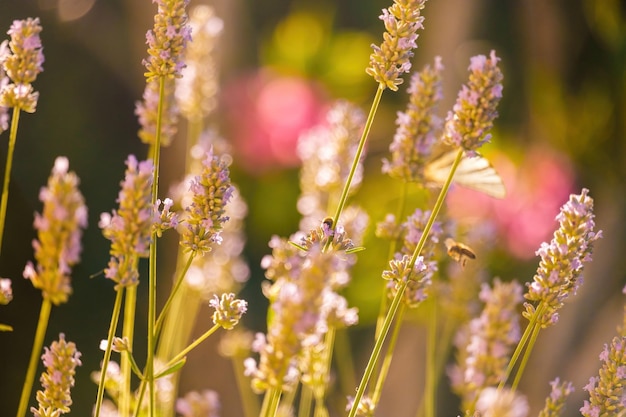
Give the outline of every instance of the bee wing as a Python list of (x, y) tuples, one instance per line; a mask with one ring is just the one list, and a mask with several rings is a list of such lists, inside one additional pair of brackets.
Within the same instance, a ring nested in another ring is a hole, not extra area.
[[(487, 159), (479, 155), (472, 157), (465, 155), (458, 166), (454, 178), (454, 182), (464, 187), (478, 191), (495, 198), (501, 199), (505, 197), (506, 193), (505, 187), (502, 179)], [(450, 169), (456, 157), (457, 151), (445, 152), (436, 157), (425, 166), (425, 176), (428, 181), (440, 187), (443, 185), (449, 174)]]

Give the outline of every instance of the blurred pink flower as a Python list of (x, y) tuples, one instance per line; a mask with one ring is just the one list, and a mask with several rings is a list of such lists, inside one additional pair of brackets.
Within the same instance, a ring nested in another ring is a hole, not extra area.
[(455, 186), (448, 195), (449, 214), (454, 218), (463, 221), (491, 219), (502, 243), (513, 256), (522, 259), (533, 258), (541, 242), (548, 240), (556, 225), (555, 217), (559, 212), (559, 208), (572, 192), (574, 184), (574, 174), (572, 166), (565, 156), (551, 149), (536, 145), (531, 146), (518, 167), (503, 154), (495, 154), (489, 158), (495, 168), (503, 179), (508, 196), (501, 200), (494, 199), (478, 192)]
[(322, 89), (311, 82), (297, 76), (283, 76), (273, 73), (269, 70), (261, 70), (253, 74), (237, 79), (224, 90), (224, 105), (229, 135), (235, 146), (235, 159), (238, 165), (253, 173), (259, 173), (272, 168), (296, 167), (300, 162), (296, 152), (297, 141), (300, 134), (320, 122), (325, 109)]

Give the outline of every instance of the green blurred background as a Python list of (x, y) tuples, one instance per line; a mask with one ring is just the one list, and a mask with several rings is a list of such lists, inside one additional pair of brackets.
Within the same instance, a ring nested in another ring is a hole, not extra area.
[[(566, 415), (576, 415), (586, 396), (582, 388), (599, 367), (597, 356), (622, 319), (625, 238), (626, 104), (626, 4), (617, 0), (430, 0), (424, 12), (425, 20), (414, 59), (415, 69), (441, 55), (445, 66), (444, 109), (450, 108), (465, 77), (470, 56), (496, 49), (505, 76), (503, 96), (494, 136), (486, 151), (511, 186), (506, 202), (459, 208), (461, 212), (492, 215), (499, 230), (499, 245), (490, 267), (494, 276), (530, 281), (538, 264), (533, 251), (554, 229), (553, 217), (569, 193), (588, 187), (596, 202), (597, 224), (604, 232), (580, 293), (564, 310), (559, 325), (541, 335), (521, 388), (528, 396), (535, 416), (548, 392), (548, 381), (559, 375), (577, 385)], [(41, 209), (38, 197), (57, 155), (66, 155), (78, 176), (89, 208), (90, 226), (85, 235), (82, 262), (73, 275), (74, 292), (69, 303), (53, 310), (45, 345), (63, 331), (83, 354), (83, 365), (78, 371), (71, 415), (89, 415), (97, 389), (88, 379), (102, 357), (97, 344), (106, 335), (114, 294), (111, 283), (101, 277), (88, 278), (106, 265), (109, 245), (96, 226), (100, 213), (113, 209), (128, 153), (143, 157), (147, 149), (138, 141), (134, 104), (144, 89), (143, 66), (145, 32), (151, 27), (155, 6), (148, 0), (0, 0), (0, 31), (5, 32), (13, 20), (39, 16), (43, 27), (44, 71), (33, 85), (41, 93), (36, 114), (21, 117), (15, 154), (4, 254), (0, 259), (0, 276), (13, 278), (14, 301), (0, 308), (0, 322), (14, 326), (12, 333), (0, 333), (0, 415), (9, 416), (15, 413), (40, 306), (40, 295), (21, 275), (24, 265), (32, 256), (32, 214)], [(221, 87), (219, 111), (211, 121), (234, 146), (233, 176), (248, 204), (246, 257), (253, 273), (242, 294), (251, 304), (244, 324), (255, 330), (263, 330), (266, 302), (259, 292), (263, 274), (259, 264), (272, 234), (287, 236), (297, 230), (298, 163), (294, 150), (297, 134), (319, 122), (327, 105), (337, 98), (351, 99), (367, 111), (376, 87), (365, 72), (372, 43), (380, 43), (383, 27), (377, 16), (391, 2), (378, 0), (216, 0), (210, 3), (225, 22), (218, 53)], [(372, 131), (364, 183), (356, 198), (376, 222), (394, 205), (388, 180), (380, 176), (380, 166), (394, 131), (395, 112), (402, 109), (407, 96), (402, 85), (398, 93), (386, 92)], [(423, 330), (410, 323), (406, 328), (383, 402), (380, 415), (411, 416), (418, 402), (422, 378)], [(241, 415), (229, 365), (215, 356), (215, 347), (208, 343), (191, 356), (202, 364), (184, 377), (183, 388), (216, 388), (222, 397), (223, 416)], [(355, 283), (348, 295), (361, 311), (361, 325), (354, 335), (368, 348), (379, 294), (371, 289), (384, 265), (383, 253), (372, 242), (361, 268), (374, 278)], [(176, 143), (163, 151), (162, 190), (181, 177), (184, 146)], [(0, 136), (0, 160), (5, 160), (8, 133)], [(176, 247), (172, 238), (163, 247), (165, 259)], [(365, 351), (356, 351), (357, 369), (362, 369)], [(452, 400), (451, 409), (441, 404), (441, 415), (456, 415)], [(171, 276), (171, 265), (159, 267), (164, 277)], [(145, 312), (145, 299), (137, 309)]]

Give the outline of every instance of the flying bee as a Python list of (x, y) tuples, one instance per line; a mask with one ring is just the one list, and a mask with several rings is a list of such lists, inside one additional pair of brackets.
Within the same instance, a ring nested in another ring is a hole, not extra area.
[(445, 246), (446, 246), (448, 255), (457, 262), (461, 264), (462, 267), (465, 267), (468, 259), (476, 260), (476, 255), (472, 249), (466, 245), (455, 241), (451, 238), (447, 238), (444, 242)]

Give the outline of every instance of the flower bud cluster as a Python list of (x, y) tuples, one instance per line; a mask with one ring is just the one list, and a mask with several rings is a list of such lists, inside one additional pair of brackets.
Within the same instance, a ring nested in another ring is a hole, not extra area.
[(605, 345), (603, 352), (599, 356), (602, 362), (602, 366), (597, 377), (591, 377), (588, 384), (583, 388), (589, 393), (590, 399), (585, 401), (583, 406), (580, 411), (584, 417), (613, 416), (621, 415), (626, 408), (626, 336), (615, 336), (609, 345)]
[(181, 112), (186, 119), (193, 120), (200, 120), (210, 114), (217, 107), (218, 81), (217, 65), (214, 58), (215, 48), (224, 25), (222, 20), (216, 16), (212, 7), (201, 4), (193, 8), (190, 14), (190, 25), (193, 35), (193, 39), (187, 46), (185, 53), (186, 66), (182, 71), (182, 77), (177, 80), (175, 95)]
[(31, 280), (34, 287), (42, 290), (43, 296), (56, 305), (66, 302), (71, 292), (70, 277), (71, 267), (80, 261), (82, 231), (87, 225), (87, 209), (82, 195), (78, 189), (79, 180), (75, 173), (68, 172), (69, 162), (66, 157), (57, 157), (48, 184), (40, 190), (39, 199), (44, 203), (43, 212), (35, 214), (34, 226), (38, 233), (38, 238), (32, 242), (37, 266), (35, 267), (32, 262), (28, 262), (23, 272), (24, 277)]
[(492, 288), (487, 284), (483, 284), (479, 297), (485, 304), (480, 316), (470, 321), (466, 327), (462, 328), (457, 335), (455, 342), (458, 351), (455, 365), (449, 369), (453, 391), (460, 395), (465, 409), (469, 408), (476, 400), (476, 395), (486, 387), (496, 385), (502, 379), (509, 361), (509, 356), (521, 337), (517, 308), (523, 299), (521, 285), (514, 281), (508, 283), (504, 283), (496, 279)]
[(153, 208), (151, 204), (151, 198), (154, 167), (151, 160), (138, 162), (134, 156), (130, 155), (126, 162), (127, 167), (117, 200), (119, 207), (117, 211), (101, 214), (99, 225), (105, 238), (111, 241), (110, 260), (105, 271), (105, 276), (113, 281), (120, 287), (136, 285), (139, 279), (138, 266), (138, 259), (148, 257), (153, 221)]
[(427, 65), (422, 71), (413, 73), (408, 91), (409, 95), (409, 102), (404, 112), (398, 112), (396, 121), (397, 129), (389, 149), (391, 153), (391, 160), (383, 159), (382, 172), (406, 182), (413, 182), (424, 183), (424, 177), (423, 170), (435, 144), (443, 122), (436, 114), (437, 106), (443, 97), (442, 78), (443, 67), (440, 57), (436, 57), (433, 66)]
[(146, 68), (145, 76), (149, 82), (157, 77), (175, 78), (181, 76), (181, 71), (184, 66), (182, 59), (187, 43), (191, 40), (191, 28), (187, 23), (188, 17), (185, 9), (190, 0), (154, 0), (158, 7), (154, 20), (154, 28), (146, 33), (146, 39), (149, 57), (143, 60), (143, 64)]
[(43, 389), (37, 392), (36, 397), (39, 408), (32, 407), (31, 410), (35, 417), (39, 417), (58, 416), (69, 412), (72, 402), (70, 391), (76, 381), (74, 379), (76, 367), (81, 365), (80, 359), (81, 355), (73, 342), (66, 342), (64, 334), (60, 333), (58, 341), (54, 341), (49, 348), (44, 347), (44, 353), (41, 357), (46, 370), (42, 375), (40, 379)]
[[(29, 18), (24, 20), (15, 20), (7, 33), (11, 36), (10, 42), (4, 41), (0, 46), (0, 64), (11, 82), (3, 81), (0, 73), (0, 107), (19, 109), (29, 113), (35, 112), (39, 93), (33, 90), (32, 84), (43, 70), (44, 57), (39, 33), (43, 30), (38, 19)], [(3, 124), (0, 119), (0, 132)]]
[(394, 0), (394, 4), (387, 9), (383, 9), (383, 14), (379, 17), (384, 23), (386, 31), (383, 35), (383, 41), (380, 46), (372, 44), (373, 52), (370, 56), (370, 65), (365, 71), (370, 75), (383, 87), (397, 92), (398, 87), (403, 81), (401, 75), (410, 71), (411, 65), (410, 61), (413, 56), (413, 49), (417, 48), (417, 30), (423, 28), (422, 23), (424, 18), (420, 14), (427, 0)]
[(215, 243), (220, 244), (221, 240), (220, 232), (228, 218), (225, 214), (225, 208), (232, 196), (234, 188), (231, 184), (228, 166), (231, 161), (229, 155), (217, 156), (210, 150), (203, 161), (202, 172), (191, 180), (190, 189), (192, 196), (192, 201), (185, 209), (186, 216), (181, 233), (181, 245), (188, 251), (203, 254), (211, 251), (211, 245)]
[(270, 243), (273, 249), (272, 255), (264, 258), (262, 264), (272, 284), (265, 286), (264, 291), (270, 302), (270, 309), (267, 336), (259, 335), (252, 349), (260, 353), (258, 365), (252, 358), (246, 360), (247, 373), (253, 377), (253, 388), (258, 391), (264, 391), (270, 388), (288, 389), (300, 373), (306, 373), (308, 382), (314, 384), (319, 381), (319, 375), (309, 372), (316, 352), (308, 348), (320, 343), (329, 326), (341, 323), (345, 325), (356, 322), (354, 310), (347, 309), (338, 297), (328, 295), (347, 285), (349, 278), (348, 269), (355, 256), (345, 252), (354, 247), (340, 226), (333, 231), (328, 225), (323, 225), (311, 231), (297, 247), (285, 240), (274, 238)]
[(559, 417), (562, 415), (567, 397), (574, 392), (574, 387), (572, 383), (567, 381), (561, 382), (558, 376), (556, 379), (550, 382), (551, 390), (551, 394), (546, 399), (544, 408), (539, 413), (538, 417)]
[(177, 127), (179, 110), (173, 97), (175, 84), (173, 79), (167, 78), (163, 80), (163, 98), (160, 97), (159, 80), (149, 80), (146, 84), (143, 95), (143, 101), (136, 102), (135, 107), (135, 113), (141, 126), (138, 135), (139, 139), (145, 144), (152, 145), (156, 144), (157, 130), (157, 124), (159, 113), (159, 102), (161, 102), (160, 146), (169, 146), (177, 132)]
[(582, 274), (585, 263), (590, 262), (594, 242), (603, 236), (601, 231), (595, 232), (594, 227), (593, 199), (588, 196), (588, 189), (583, 189), (580, 195), (570, 195), (569, 201), (563, 205), (556, 219), (561, 226), (554, 232), (553, 238), (550, 243), (542, 243), (536, 254), (541, 257), (540, 263), (532, 283), (527, 284), (528, 288), (525, 298), (530, 301), (524, 304), (525, 310), (523, 314), (529, 320), (538, 311), (536, 306), (531, 302), (538, 302), (542, 306), (541, 313), (537, 320), (537, 324), (545, 328), (557, 322), (559, 317), (558, 311), (563, 305), (565, 299), (571, 294), (576, 294), (577, 289), (582, 283)]
[(247, 310), (247, 303), (245, 300), (235, 299), (235, 294), (231, 293), (223, 293), (220, 299), (216, 294), (209, 304), (215, 311), (212, 317), (214, 324), (218, 325), (227, 330), (233, 329), (239, 322), (242, 316)]
[(449, 112), (445, 122), (443, 140), (450, 145), (463, 148), (469, 155), (473, 155), (478, 148), (490, 140), (489, 132), (493, 125), (493, 121), (498, 115), (497, 106), (502, 96), (502, 80), (503, 76), (497, 64), (500, 59), (496, 55), (493, 49), (489, 56), (479, 55), (472, 57), (469, 69), (470, 73), (468, 83), (462, 87), (452, 111)]

